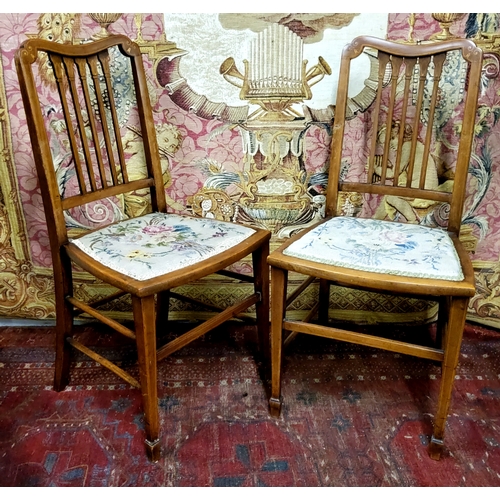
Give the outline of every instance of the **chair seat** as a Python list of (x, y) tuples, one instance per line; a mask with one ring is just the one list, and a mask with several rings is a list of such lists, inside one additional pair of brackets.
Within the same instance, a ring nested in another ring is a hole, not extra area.
[(460, 281), (464, 279), (459, 258), (452, 240), (444, 230), (417, 225), (370, 219), (364, 219), (352, 217), (335, 217), (316, 227), (294, 242), (283, 251), (285, 255), (335, 266), (371, 272), (413, 277)]
[(252, 228), (220, 221), (165, 213), (153, 213), (114, 224), (90, 233), (71, 241), (74, 245), (105, 266), (137, 280), (143, 281), (193, 265), (214, 256), (239, 244), (255, 232)]

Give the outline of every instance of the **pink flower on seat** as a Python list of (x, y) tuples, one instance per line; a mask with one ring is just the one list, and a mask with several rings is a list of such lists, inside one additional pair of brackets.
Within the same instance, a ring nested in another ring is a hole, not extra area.
[(165, 232), (171, 232), (175, 229), (171, 226), (153, 225), (147, 225), (149, 226), (145, 226), (142, 230), (143, 233), (150, 234), (157, 234)]

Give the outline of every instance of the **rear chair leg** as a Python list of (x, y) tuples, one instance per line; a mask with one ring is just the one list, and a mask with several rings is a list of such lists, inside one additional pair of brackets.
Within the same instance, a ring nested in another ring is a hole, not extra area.
[(144, 298), (132, 297), (134, 318), (135, 322), (136, 339), (142, 396), (145, 425), (146, 441), (145, 439), (146, 450), (148, 457), (151, 462), (157, 462), (160, 457), (161, 450), (159, 436), (159, 420), (157, 386), (157, 368), (156, 345), (155, 318), (155, 306), (154, 295)]
[(71, 356), (71, 345), (65, 340), (72, 335), (73, 320), (72, 313), (73, 307), (63, 298), (58, 297), (56, 303), (57, 303), (56, 322), (56, 353), (55, 362), (54, 385), (54, 390), (59, 392), (64, 390), (69, 382), (69, 375)]
[(270, 344), (269, 337), (270, 329), (269, 306), (269, 269), (267, 263), (267, 257), (269, 253), (269, 241), (252, 254), (254, 277), (254, 292), (260, 294), (260, 299), (256, 306), (256, 314), (260, 354), (266, 366), (266, 373), (268, 370), (270, 355)]
[(271, 397), (269, 403), (271, 416), (276, 417), (280, 416), (282, 404), (281, 387), (282, 351), (283, 345), (282, 339), (283, 333), (283, 322), (286, 310), (285, 306), (286, 302), (288, 271), (273, 267), (271, 269), (271, 354), (272, 380)]
[(449, 317), (444, 334), (443, 342), (444, 354), (444, 359), (442, 365), (442, 370), (440, 391), (437, 410), (434, 425), (434, 429), (429, 448), (430, 457), (435, 460), (439, 460), (441, 456), (443, 448), (443, 440), (446, 422), (449, 410), (456, 369), (458, 363), (469, 298), (455, 297), (449, 301)]
[(157, 298), (156, 313), (156, 332), (167, 332), (168, 326), (169, 309), (170, 299), (170, 290), (166, 290), (157, 294)]
[(72, 336), (73, 326), (73, 307), (70, 303), (66, 301), (66, 297), (72, 295), (73, 291), (70, 260), (63, 254), (60, 260), (54, 258), (54, 269), (56, 316), (56, 338), (55, 345), (56, 349), (54, 383), (54, 390), (59, 391), (63, 391), (69, 382), (69, 377), (71, 354), (71, 347), (66, 339)]
[(327, 325), (329, 320), (329, 313), (330, 291), (330, 282), (325, 279), (320, 279), (319, 292), (319, 303), (318, 318), (321, 325)]

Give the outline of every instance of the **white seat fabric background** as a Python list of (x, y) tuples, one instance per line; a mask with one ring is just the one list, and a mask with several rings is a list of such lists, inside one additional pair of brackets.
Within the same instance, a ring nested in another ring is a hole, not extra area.
[(342, 267), (378, 273), (386, 273), (396, 275), (459, 281), (464, 279), (459, 259), (451, 239), (445, 230), (417, 225), (370, 219), (364, 219), (352, 217), (335, 217), (318, 226), (290, 245), (283, 254), (311, 261)]
[(217, 220), (183, 216), (174, 214), (153, 213), (108, 226), (70, 241), (87, 254), (102, 264), (137, 280), (146, 280), (190, 266), (220, 253), (240, 243), (256, 231), (250, 228)]

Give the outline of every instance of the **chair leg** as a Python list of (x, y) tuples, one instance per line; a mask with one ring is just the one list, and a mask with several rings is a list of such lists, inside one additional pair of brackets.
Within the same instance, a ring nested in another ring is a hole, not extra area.
[(441, 297), (439, 301), (439, 305), (437, 321), (436, 330), (436, 345), (439, 349), (443, 347), (443, 340), (445, 336), (446, 329), (449, 315), (449, 297)]
[(54, 261), (55, 289), (56, 317), (56, 351), (54, 381), (54, 391), (63, 391), (69, 382), (69, 375), (71, 355), (71, 347), (66, 339), (72, 335), (73, 323), (73, 306), (64, 298), (72, 294), (71, 262), (64, 257), (66, 266), (59, 261)]
[(330, 282), (324, 279), (320, 279), (319, 292), (319, 304), (318, 317), (320, 324), (326, 325), (328, 324), (329, 314), (330, 288)]
[(283, 346), (282, 340), (283, 332), (283, 321), (285, 314), (285, 310), (288, 272), (279, 268), (271, 267), (271, 355), (272, 377), (271, 397), (269, 403), (271, 416), (275, 417), (279, 417), (282, 405), (281, 388), (282, 350)]
[(170, 299), (170, 290), (166, 290), (157, 294), (157, 298), (156, 311), (156, 332), (165, 332), (168, 328), (169, 307)]
[(432, 459), (439, 460), (443, 449), (443, 442), (446, 420), (448, 415), (456, 369), (458, 363), (469, 298), (467, 297), (453, 297), (449, 302), (449, 316), (443, 340), (444, 358), (442, 365), (442, 370), (440, 391), (432, 438), (429, 448), (429, 454)]
[(157, 462), (160, 457), (159, 422), (157, 387), (157, 368), (156, 345), (155, 318), (155, 306), (154, 295), (144, 298), (132, 297), (138, 359), (145, 425), (146, 441), (145, 439), (146, 450), (148, 457), (151, 462)]
[(260, 300), (256, 305), (256, 315), (260, 349), (262, 358), (266, 365), (269, 365), (270, 349), (270, 343), (269, 339), (270, 329), (269, 306), (269, 268), (267, 263), (267, 259), (269, 252), (269, 244), (268, 242), (252, 254), (254, 278), (254, 292), (260, 294)]

